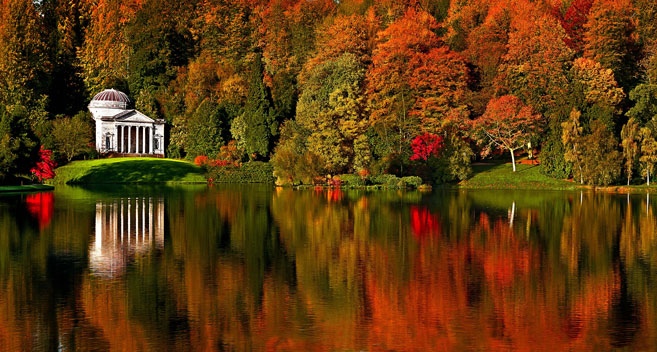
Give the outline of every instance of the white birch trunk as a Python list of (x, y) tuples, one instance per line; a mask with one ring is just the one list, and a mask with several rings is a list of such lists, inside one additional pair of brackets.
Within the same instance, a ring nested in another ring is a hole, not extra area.
[(516, 166), (515, 161), (514, 150), (512, 149), (510, 149), (511, 154), (512, 158), (513, 172), (516, 172)]

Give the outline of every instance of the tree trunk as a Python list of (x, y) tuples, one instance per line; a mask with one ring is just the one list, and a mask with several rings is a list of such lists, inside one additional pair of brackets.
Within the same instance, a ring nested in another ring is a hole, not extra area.
[(529, 159), (533, 159), (533, 153), (532, 144), (530, 140), (527, 144), (528, 150), (528, 157)]
[(515, 161), (514, 150), (512, 149), (510, 149), (511, 154), (512, 158), (513, 172), (516, 172), (516, 166)]

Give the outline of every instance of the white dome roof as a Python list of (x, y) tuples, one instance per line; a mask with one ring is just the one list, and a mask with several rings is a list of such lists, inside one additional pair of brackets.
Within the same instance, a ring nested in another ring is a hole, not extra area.
[(96, 94), (89, 104), (89, 108), (106, 108), (127, 109), (131, 102), (128, 96), (124, 93), (120, 91), (113, 89), (107, 89), (97, 94)]

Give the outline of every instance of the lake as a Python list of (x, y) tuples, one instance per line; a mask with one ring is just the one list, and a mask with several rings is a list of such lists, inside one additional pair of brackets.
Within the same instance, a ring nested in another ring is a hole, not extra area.
[(607, 350), (611, 349), (656, 350), (657, 339), (657, 197), (574, 192), (435, 190), (427, 194), (413, 191), (289, 190), (263, 186), (167, 186), (149, 187), (117, 185), (91, 188), (59, 187), (51, 193), (0, 195), (0, 349), (8, 351), (35, 350), (137, 350), (141, 351), (232, 350), (386, 350), (409, 351), (444, 350)]

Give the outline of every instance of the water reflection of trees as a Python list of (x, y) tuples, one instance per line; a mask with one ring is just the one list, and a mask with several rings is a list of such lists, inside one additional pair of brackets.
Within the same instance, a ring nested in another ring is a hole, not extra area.
[[(335, 349), (430, 350), (438, 346), (450, 350), (533, 349), (542, 345), (557, 350), (606, 350), (618, 347), (652, 350), (656, 331), (655, 257), (657, 222), (652, 205), (646, 207), (645, 198), (592, 194), (509, 194), (492, 197), (485, 192), (438, 192), (423, 196), (418, 193), (342, 191), (339, 195), (324, 192), (233, 188), (193, 192), (175, 192), (166, 196), (164, 249), (131, 263), (120, 280), (88, 275), (86, 248), (93, 247), (93, 211), (82, 213), (75, 207), (56, 207), (49, 225), (42, 229), (32, 221), (22, 221), (31, 211), (0, 203), (0, 311), (0, 341), (18, 348), (58, 344), (65, 346), (105, 346), (121, 350), (252, 349), (331, 350)], [(54, 280), (67, 282), (51, 299), (39, 298), (40, 291), (55, 288)]]

